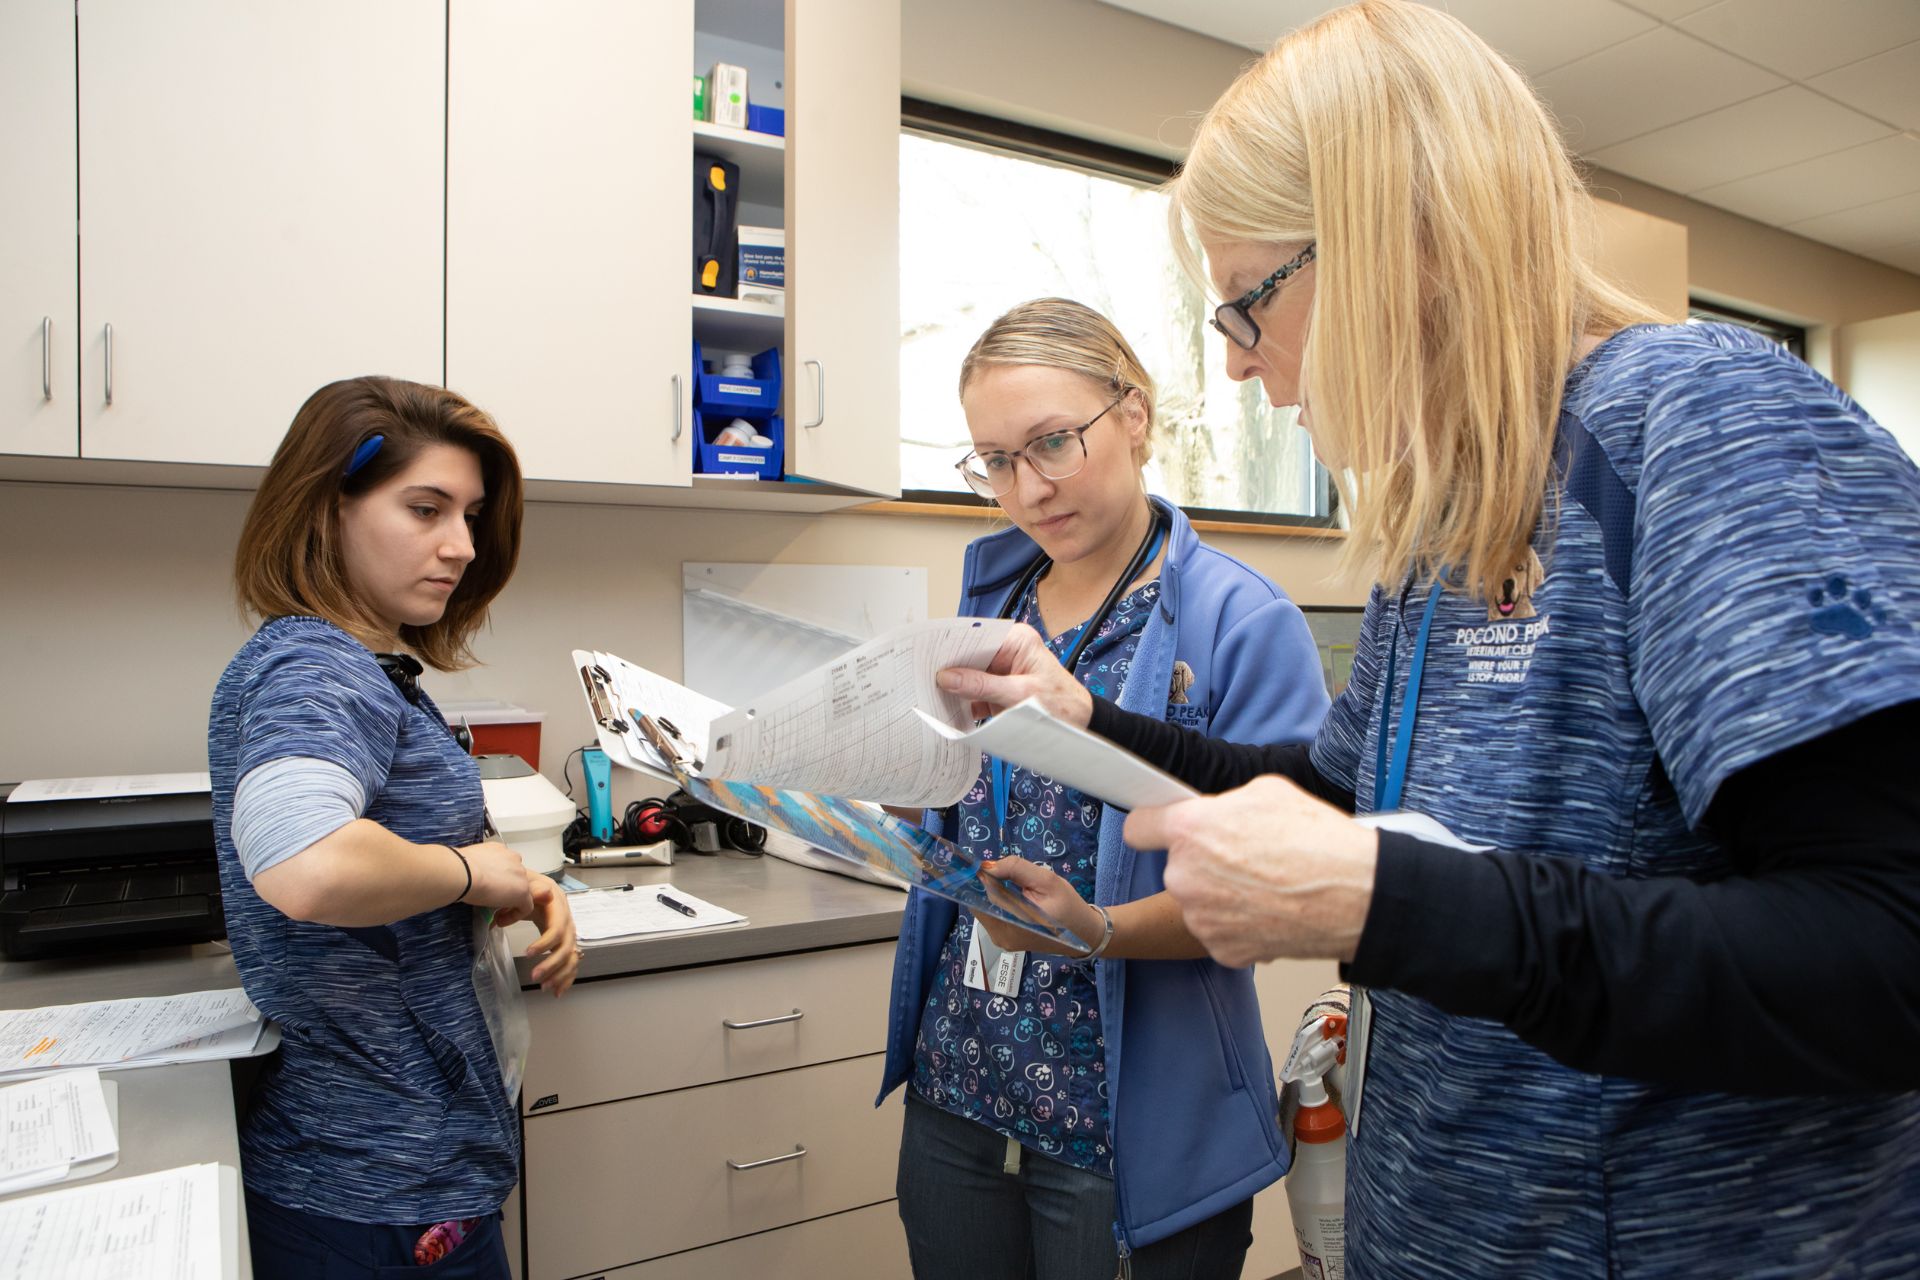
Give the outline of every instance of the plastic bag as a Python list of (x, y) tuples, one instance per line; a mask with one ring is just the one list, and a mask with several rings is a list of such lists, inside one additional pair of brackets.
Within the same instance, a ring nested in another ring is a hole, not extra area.
[(492, 928), (493, 910), (473, 910), (473, 957), (471, 974), (474, 987), (500, 1067), (506, 1095), (510, 1102), (517, 1100), (530, 1051), (531, 1033), (522, 991), (504, 930)]

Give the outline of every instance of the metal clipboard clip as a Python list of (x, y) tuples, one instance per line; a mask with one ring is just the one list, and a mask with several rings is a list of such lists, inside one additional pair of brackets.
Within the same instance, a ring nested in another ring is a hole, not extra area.
[(596, 722), (618, 734), (625, 734), (630, 726), (613, 712), (616, 703), (612, 693), (612, 677), (604, 668), (596, 664), (588, 664), (580, 667), (580, 675)]
[(645, 715), (634, 709), (633, 714), (636, 728), (676, 775), (697, 774), (704, 765), (692, 747), (670, 719)]

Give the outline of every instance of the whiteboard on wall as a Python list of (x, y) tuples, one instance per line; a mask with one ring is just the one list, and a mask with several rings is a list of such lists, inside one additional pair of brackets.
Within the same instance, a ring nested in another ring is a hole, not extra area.
[(892, 629), (927, 617), (927, 569), (918, 567), (779, 564), (687, 563), (683, 564), (683, 684), (730, 705), (740, 705)]

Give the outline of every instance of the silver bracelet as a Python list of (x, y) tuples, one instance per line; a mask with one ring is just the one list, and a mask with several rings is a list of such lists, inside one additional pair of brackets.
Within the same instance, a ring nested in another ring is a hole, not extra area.
[(1091, 962), (1101, 958), (1114, 937), (1114, 923), (1107, 909), (1096, 904), (1089, 904), (1094, 906), (1101, 916), (1104, 924), (1104, 932), (1098, 943), (1085, 953), (1073, 958), (1079, 962)]

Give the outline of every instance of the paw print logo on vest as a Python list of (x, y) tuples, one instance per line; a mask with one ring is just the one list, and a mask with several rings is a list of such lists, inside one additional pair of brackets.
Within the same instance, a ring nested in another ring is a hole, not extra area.
[(1844, 576), (1835, 574), (1807, 591), (1812, 610), (1810, 625), (1816, 633), (1858, 640), (1868, 638), (1878, 626), (1884, 624), (1889, 616), (1885, 608), (1875, 605), (1870, 591), (1865, 588), (1852, 588)]

